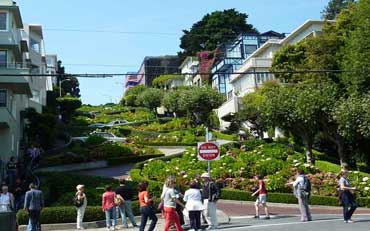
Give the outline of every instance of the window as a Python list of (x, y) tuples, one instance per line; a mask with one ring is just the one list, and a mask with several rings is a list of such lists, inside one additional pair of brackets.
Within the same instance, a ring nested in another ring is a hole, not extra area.
[(39, 53), (40, 53), (40, 43), (36, 41), (37, 40), (31, 38), (30, 41), (30, 45), (31, 49)]
[(0, 90), (0, 107), (7, 107), (7, 90)]
[(2, 68), (6, 68), (7, 66), (7, 51), (3, 50), (0, 50), (0, 67)]
[(8, 29), (8, 16), (7, 12), (0, 12), (0, 31), (7, 31)]

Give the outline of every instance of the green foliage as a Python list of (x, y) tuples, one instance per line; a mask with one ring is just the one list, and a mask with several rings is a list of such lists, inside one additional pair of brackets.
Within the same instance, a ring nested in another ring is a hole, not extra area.
[(137, 106), (136, 102), (138, 95), (139, 95), (147, 89), (147, 87), (143, 85), (137, 85), (137, 86), (130, 88), (126, 91), (124, 96), (123, 97), (126, 106), (133, 106), (131, 107)]
[(199, 124), (203, 124), (209, 126), (209, 121), (210, 115), (212, 111), (220, 106), (224, 101), (224, 96), (216, 91), (208, 87), (195, 87), (191, 88), (179, 89), (178, 97), (178, 101), (176, 102), (176, 106), (170, 107), (172, 109), (178, 108), (178, 110), (182, 112), (186, 112), (190, 121), (195, 121), (192, 123)]
[(354, 93), (360, 95), (366, 93), (370, 90), (370, 74), (368, 70), (366, 71), (364, 70), (369, 69), (370, 57), (370, 51), (369, 47), (370, 39), (370, 34), (369, 30), (370, 24), (370, 18), (369, 14), (370, 8), (370, 0), (359, 0), (354, 9), (352, 19), (352, 26), (353, 30), (349, 32), (349, 37), (345, 41), (343, 69), (350, 70), (355, 70), (354, 72), (344, 73), (343, 76), (343, 80), (350, 93)]
[(179, 75), (171, 74), (173, 75), (161, 75), (157, 77), (153, 80), (152, 85), (155, 87), (164, 88), (168, 88), (168, 85), (170, 81), (175, 80), (182, 80), (183, 78), (183, 76)]
[(338, 14), (344, 9), (348, 8), (350, 3), (352, 3), (355, 1), (353, 0), (330, 0), (328, 4), (322, 12), (322, 18), (326, 20), (335, 20)]
[(136, 103), (138, 105), (143, 106), (151, 110), (151, 111), (155, 111), (155, 109), (161, 105), (162, 96), (163, 96), (162, 90), (153, 88), (148, 88), (137, 96)]
[(76, 111), (82, 104), (80, 99), (75, 97), (65, 96), (66, 97), (58, 98), (57, 97), (58, 104), (66, 120), (66, 121), (70, 121), (71, 119), (74, 115)]
[(238, 12), (234, 9), (227, 9), (229, 10), (211, 12), (211, 14), (207, 14), (199, 21), (193, 24), (192, 28), (189, 30), (184, 30), (184, 35), (180, 38), (181, 42), (180, 46), (184, 51), (184, 55), (187, 56), (195, 55), (198, 52), (202, 50), (211, 50), (215, 49), (218, 45), (232, 40), (238, 35), (243, 32), (258, 32), (250, 23), (248, 25), (246, 21), (249, 15), (242, 13)]
[(107, 141), (104, 137), (92, 135), (90, 137), (89, 135), (85, 142), (85, 145), (90, 146), (96, 146), (102, 144)]
[(34, 108), (27, 108), (26, 111), (25, 117), (30, 122), (26, 126), (25, 131), (28, 137), (29, 143), (35, 142), (39, 144), (44, 148), (49, 148), (53, 145), (58, 133), (57, 119), (55, 114), (45, 113), (41, 114), (36, 112)]

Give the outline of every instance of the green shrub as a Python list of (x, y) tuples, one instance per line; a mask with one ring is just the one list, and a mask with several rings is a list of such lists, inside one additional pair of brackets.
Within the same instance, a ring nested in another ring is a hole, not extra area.
[(90, 136), (89, 135), (85, 142), (85, 145), (90, 146), (94, 146), (99, 145), (107, 141), (104, 137), (93, 135)]
[(245, 145), (246, 150), (249, 151), (256, 149), (257, 147), (266, 143), (264, 140), (258, 139), (251, 139), (253, 140), (248, 140), (243, 143), (243, 145)]

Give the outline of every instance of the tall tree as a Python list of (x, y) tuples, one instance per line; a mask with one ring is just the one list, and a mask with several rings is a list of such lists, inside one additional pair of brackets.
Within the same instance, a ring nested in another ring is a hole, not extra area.
[(161, 106), (161, 102), (163, 94), (162, 95), (162, 90), (154, 88), (149, 88), (145, 90), (137, 96), (136, 103), (138, 105), (143, 106), (151, 110), (156, 114), (157, 114), (156, 108), (160, 106)]
[(190, 30), (183, 30), (184, 35), (180, 39), (181, 41), (180, 48), (184, 49), (183, 54), (185, 56), (191, 56), (202, 50), (213, 50), (219, 45), (225, 42), (227, 42), (235, 38), (239, 34), (243, 32), (251, 32), (256, 33), (257, 31), (252, 25), (247, 23), (248, 14), (238, 12), (234, 9), (229, 9), (222, 11), (216, 11), (206, 15), (198, 22), (194, 23)]
[(343, 9), (347, 9), (349, 6), (349, 4), (354, 2), (354, 0), (330, 0), (328, 4), (322, 12), (322, 18), (326, 20), (332, 20), (336, 19), (337, 15), (341, 14), (340, 13)]

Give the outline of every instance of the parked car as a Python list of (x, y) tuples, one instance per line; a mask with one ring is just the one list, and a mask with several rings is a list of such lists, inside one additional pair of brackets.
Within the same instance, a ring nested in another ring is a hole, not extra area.
[(118, 137), (111, 133), (107, 132), (95, 132), (97, 131), (90, 133), (90, 135), (88, 136), (78, 137), (72, 137), (72, 141), (76, 141), (85, 142), (89, 136), (99, 136), (102, 137), (111, 142), (126, 142), (127, 140), (127, 138), (122, 137)]
[(116, 120), (112, 121), (105, 125), (108, 127), (119, 126), (130, 124), (127, 120)]
[(92, 124), (87, 127), (92, 128), (96, 129), (98, 128), (102, 128), (106, 127), (106, 124), (100, 123), (94, 123), (96, 124)]

